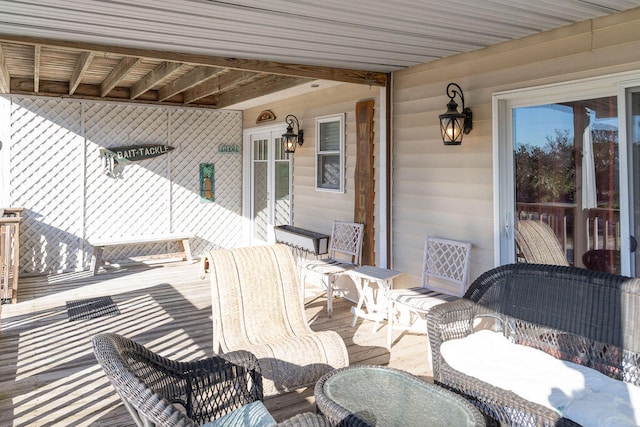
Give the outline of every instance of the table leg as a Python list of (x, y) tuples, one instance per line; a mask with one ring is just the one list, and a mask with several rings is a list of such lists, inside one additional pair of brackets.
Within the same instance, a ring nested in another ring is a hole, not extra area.
[(358, 277), (354, 282), (356, 286), (357, 290), (359, 296), (356, 308), (353, 311), (354, 316), (351, 325), (353, 327), (355, 327), (356, 322), (359, 315), (362, 311), (362, 307), (365, 299), (364, 294), (364, 290), (363, 279)]
[(190, 246), (190, 240), (188, 239), (184, 239), (180, 241), (180, 246), (182, 251), (185, 252), (186, 259), (187, 261), (191, 261), (193, 260), (191, 251)]
[(90, 268), (92, 275), (96, 275), (98, 273), (100, 266), (102, 262), (103, 247), (94, 247), (94, 250), (92, 256)]

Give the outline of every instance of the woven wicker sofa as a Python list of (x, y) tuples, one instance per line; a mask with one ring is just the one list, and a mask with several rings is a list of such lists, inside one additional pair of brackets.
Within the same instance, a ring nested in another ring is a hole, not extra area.
[[(540, 426), (572, 426), (581, 425), (568, 416), (564, 406), (555, 409), (533, 402), (510, 390), (497, 387), (497, 381), (477, 378), (451, 366), (454, 362), (451, 353), (441, 354), (452, 344), (485, 334), (492, 334), (515, 348), (534, 352), (564, 367), (574, 367), (591, 372), (607, 384), (614, 383), (635, 392), (640, 383), (640, 280), (571, 267), (533, 264), (512, 264), (489, 270), (473, 282), (463, 299), (433, 307), (428, 316), (429, 337), (432, 353), (434, 382), (464, 396), (478, 407), (485, 415), (489, 424)], [(515, 369), (534, 377), (538, 374), (539, 365), (518, 366), (524, 363), (518, 358), (503, 368)], [(487, 373), (497, 379), (504, 376), (502, 368)], [(484, 357), (478, 352), (469, 352), (471, 361)], [(490, 357), (499, 357), (495, 346)], [(575, 396), (582, 398), (588, 393), (580, 391)], [(567, 396), (567, 405), (573, 404), (572, 396)]]

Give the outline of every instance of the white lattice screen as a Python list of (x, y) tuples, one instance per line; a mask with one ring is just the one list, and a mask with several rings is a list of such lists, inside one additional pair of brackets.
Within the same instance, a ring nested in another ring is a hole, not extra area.
[[(237, 245), (241, 236), (242, 158), (240, 154), (218, 153), (218, 144), (242, 144), (242, 112), (113, 104), (97, 102), (79, 102), (15, 96), (12, 100), (11, 135), (11, 205), (25, 207), (25, 219), (21, 227), (21, 269), (23, 273), (66, 271), (88, 268), (91, 249), (85, 241), (97, 237), (114, 237), (188, 231), (197, 234), (191, 250), (196, 255), (207, 249)], [(116, 165), (116, 178), (102, 174), (99, 149), (145, 143), (169, 145), (176, 148), (169, 154), (146, 160)], [(139, 255), (150, 255), (178, 251), (177, 243), (159, 243), (146, 245), (118, 247), (105, 251), (105, 259), (122, 260)], [(199, 163), (215, 163), (215, 202), (203, 204), (199, 195)]]
[(81, 104), (61, 101), (38, 99), (23, 99), (13, 103), (11, 110), (10, 178), (11, 186), (11, 205), (25, 208), (22, 214), (24, 218), (20, 227), (20, 268), (21, 272), (38, 273), (59, 270), (73, 270), (80, 265), (83, 236), (83, 149)]

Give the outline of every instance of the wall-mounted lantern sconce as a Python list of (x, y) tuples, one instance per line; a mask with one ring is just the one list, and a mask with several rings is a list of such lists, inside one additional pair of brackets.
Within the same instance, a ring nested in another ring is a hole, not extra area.
[[(443, 143), (446, 145), (460, 145), (464, 134), (468, 134), (472, 128), (472, 113), (469, 108), (465, 108), (463, 92), (459, 86), (455, 83), (449, 83), (446, 89), (446, 92), (450, 99), (447, 105), (447, 111), (439, 116)], [(458, 112), (458, 104), (453, 100), (457, 94), (462, 102), (462, 113)]]
[[(296, 149), (296, 145), (303, 145), (303, 130), (300, 128), (298, 120), (294, 115), (287, 115), (285, 121), (287, 124), (287, 128), (286, 132), (282, 136), (283, 142), (282, 140), (283, 148), (285, 153), (294, 153)], [(297, 132), (294, 132), (293, 127), (295, 123)]]

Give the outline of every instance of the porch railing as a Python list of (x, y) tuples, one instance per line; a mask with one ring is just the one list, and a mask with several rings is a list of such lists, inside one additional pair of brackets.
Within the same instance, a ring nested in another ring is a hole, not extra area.
[(19, 225), (21, 221), (21, 216), (22, 208), (0, 208), (0, 303), (17, 303), (17, 297), (19, 268)]

